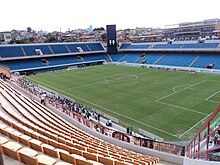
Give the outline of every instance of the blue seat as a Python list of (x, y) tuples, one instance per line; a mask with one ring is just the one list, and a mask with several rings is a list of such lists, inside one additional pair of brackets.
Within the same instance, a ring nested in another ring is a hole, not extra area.
[(214, 69), (220, 69), (220, 54), (206, 53), (204, 55), (203, 53), (193, 65), (193, 67), (202, 68), (203, 68), (208, 64), (215, 64), (213, 68)]
[(24, 49), (24, 50), (27, 56), (36, 55), (37, 55), (35, 50), (38, 49), (39, 49), (43, 52), (42, 53), (47, 55), (48, 54), (52, 54), (51, 50), (49, 49), (48, 45), (42, 45), (38, 44), (40, 45), (26, 45), (21, 47)]
[(2, 45), (4, 46), (0, 46), (0, 57), (3, 58), (16, 57), (20, 57), (24, 56), (24, 54), (20, 45), (12, 46), (13, 45), (7, 46), (9, 45)]

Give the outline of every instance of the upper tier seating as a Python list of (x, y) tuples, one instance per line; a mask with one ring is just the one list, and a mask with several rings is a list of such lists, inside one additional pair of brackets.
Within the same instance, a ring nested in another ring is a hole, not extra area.
[(149, 44), (145, 44), (147, 43), (143, 44), (122, 44), (120, 48), (121, 49), (146, 49), (151, 45)]
[(21, 47), (24, 49), (26, 56), (38, 55), (36, 53), (36, 49), (40, 49), (44, 55), (52, 54), (51, 50), (49, 49), (48, 45), (29, 45)]
[(125, 49), (131, 44), (126, 43), (128, 44), (124, 43), (120, 46), (120, 49)]
[(54, 54), (70, 53), (66, 47), (66, 45), (62, 44), (58, 44), (54, 45), (49, 45), (49, 48), (50, 46)]
[(101, 44), (101, 43), (98, 42), (92, 43), (83, 42), (85, 43), (54, 43), (34, 44), (30, 44), (10, 45), (1, 45), (0, 48), (0, 57), (2, 58), (19, 57), (28, 56), (39, 55), (36, 53), (36, 49), (40, 49), (43, 55), (60, 54), (62, 54), (79, 52), (81, 51), (76, 48), (79, 47), (80, 47), (82, 51), (86, 52), (99, 51), (105, 51), (105, 50)]
[(0, 56), (1, 58), (14, 57), (20, 57), (24, 56), (24, 52), (23, 54), (22, 50), (20, 46), (13, 46), (9, 45), (11, 46), (5, 45), (7, 46), (3, 45), (5, 46), (0, 46)]
[(181, 44), (156, 44), (156, 46), (155, 44), (153, 48), (156, 49), (171, 49), (175, 48), (176, 49), (181, 47), (183, 45)]
[(163, 43), (155, 44), (151, 43), (147, 44), (146, 43), (134, 44), (135, 43), (127, 44), (129, 43), (125, 43), (121, 45), (119, 49), (149, 49), (147, 48), (159, 49), (188, 49), (186, 48), (191, 49), (196, 49), (198, 48), (202, 49), (213, 48), (217, 48), (219, 44), (220, 43), (175, 43), (171, 44)]
[(101, 44), (97, 43), (87, 43), (86, 45), (88, 46), (91, 51), (97, 51), (104, 50)]
[(216, 48), (218, 45), (218, 43), (197, 43), (195, 44), (182, 44), (184, 45), (180, 48)]
[[(0, 135), (8, 136), (11, 139), (15, 140), (19, 143), (15, 151), (5, 150), (6, 146), (1, 143), (1, 149), (3, 146), (3, 152), (12, 158), (17, 159), (27, 164), (23, 159), (28, 157), (23, 156), (20, 160), (18, 155), (23, 152), (21, 144), (33, 149), (34, 155), (26, 160), (33, 161), (37, 160), (44, 162), (50, 160), (55, 162), (62, 161), (77, 165), (89, 164), (94, 164), (94, 162), (107, 165), (122, 164), (156, 164), (160, 159), (130, 151), (106, 142), (91, 135), (83, 131), (72, 125), (49, 109), (37, 102), (29, 99), (22, 95), (15, 89), (1, 80), (0, 81), (0, 96), (1, 100), (0, 119), (1, 120)], [(54, 158), (45, 157), (45, 161), (41, 159), (39, 152)]]

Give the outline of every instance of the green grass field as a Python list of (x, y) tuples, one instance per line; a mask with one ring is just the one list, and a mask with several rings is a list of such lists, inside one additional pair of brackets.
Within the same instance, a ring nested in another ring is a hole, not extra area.
[(118, 119), (120, 123), (125, 126), (133, 127), (134, 131), (140, 128), (159, 136), (167, 140), (189, 140), (198, 130), (203, 122), (208, 116), (213, 111), (220, 101), (220, 74), (200, 73), (196, 75), (191, 75), (187, 72), (176, 71), (167, 71), (163, 70), (121, 66), (105, 65), (100, 66), (95, 66), (67, 71), (66, 69), (59, 72), (41, 73), (26, 77), (35, 84), (39, 84), (45, 87), (74, 99), (79, 102), (104, 112)]

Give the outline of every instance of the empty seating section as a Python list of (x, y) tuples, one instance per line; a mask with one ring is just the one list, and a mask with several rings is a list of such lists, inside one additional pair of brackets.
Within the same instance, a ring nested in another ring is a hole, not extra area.
[(131, 44), (127, 47), (125, 48), (127, 49), (146, 49), (151, 45), (149, 44)]
[(86, 44), (90, 49), (92, 51), (97, 51), (104, 50), (104, 49), (100, 43), (88, 43)]
[(24, 56), (24, 52), (23, 54), (22, 50), (20, 46), (0, 46), (0, 57), (3, 58), (16, 57), (20, 57)]
[[(138, 63), (142, 63), (144, 60), (144, 64), (166, 65), (169, 66), (177, 66), (190, 67), (188, 66), (200, 68), (205, 68), (207, 64), (215, 64), (213, 68), (214, 69), (220, 69), (220, 54), (208, 53), (198, 54), (200, 53), (167, 53), (169, 52), (159, 53), (149, 52), (144, 55), (142, 54), (144, 53), (120, 53), (115, 55), (111, 55), (112, 60), (115, 62), (119, 62)], [(196, 58), (199, 56), (198, 60)], [(192, 66), (190, 65), (193, 64)]]
[(162, 55), (159, 53), (148, 53), (142, 58), (138, 58), (140, 59), (136, 62), (139, 63), (144, 60), (146, 60), (145, 64), (154, 64), (154, 62), (156, 62)]
[(59, 54), (72, 53), (79, 52), (81, 51), (77, 50), (77, 47), (79, 47), (84, 51), (86, 52), (91, 51), (105, 51), (105, 50), (101, 44), (101, 43), (98, 42), (92, 43), (83, 42), (85, 43), (52, 43), (34, 44), (30, 44), (10, 45), (6, 45), (0, 46), (0, 57), (2, 58), (17, 57), (28, 56), (39, 55), (36, 53), (36, 49), (40, 49), (43, 54), (46, 55), (55, 54)]
[(145, 49), (149, 48), (158, 49), (173, 49), (190, 48), (188, 49), (193, 48), (199, 48), (203, 49), (210, 48), (217, 48), (219, 43), (175, 43), (169, 44), (165, 43), (153, 44), (155, 43), (145, 44), (147, 43), (139, 44), (125, 43), (121, 45), (119, 49)]
[(117, 62), (127, 54), (125, 53), (117, 53), (119, 54), (114, 54), (110, 55), (111, 59), (115, 62)]
[(157, 44), (153, 46), (153, 48), (158, 49), (174, 49), (175, 48), (176, 49), (181, 47), (183, 45), (181, 44)]
[(73, 53), (78, 52), (80, 51), (77, 49), (77, 45), (75, 44), (67, 44), (68, 49)]
[(40, 49), (43, 54), (46, 55), (52, 54), (51, 50), (49, 49), (48, 45), (29, 45), (25, 46), (22, 46), (23, 50), (24, 49), (26, 56), (28, 56), (37, 55), (36, 50), (36, 49)]
[(106, 54), (91, 54), (87, 55), (81, 55), (81, 57), (83, 58), (84, 62), (88, 61), (86, 62), (91, 61), (96, 61), (103, 60), (107, 61), (108, 60), (106, 56), (104, 55)]
[(77, 55), (69, 55), (65, 56), (49, 57), (43, 59), (45, 59), (49, 62), (47, 63), (43, 63), (41, 60), (41, 58), (37, 58), (29, 59), (17, 60), (3, 61), (0, 63), (9, 67), (11, 71), (23, 70), (34, 69), (38, 69), (49, 68), (67, 65), (73, 65), (77, 63), (83, 62), (96, 61), (102, 60), (103, 61), (108, 60), (106, 54), (100, 53), (102, 54), (95, 54), (81, 55), (82, 59), (82, 60), (77, 59)]
[(78, 62), (77, 58), (74, 56), (62, 56), (60, 57), (60, 56), (58, 57), (48, 58), (49, 64), (48, 66), (52, 66), (63, 65), (73, 64)]
[(91, 51), (89, 47), (85, 44), (76, 44), (76, 46), (81, 48), (82, 50), (86, 52)]
[(137, 59), (142, 53), (130, 53), (125, 56), (124, 57), (124, 58), (119, 59), (118, 63), (119, 62), (127, 62), (132, 63), (136, 61)]
[(0, 62), (5, 65), (7, 65), (10, 69), (11, 71), (20, 70), (36, 69), (42, 67), (49, 66), (45, 64), (44, 64), (39, 60), (41, 59), (26, 59), (22, 60), (13, 60)]
[(26, 164), (52, 164), (57, 163), (62, 164), (61, 161), (77, 165), (87, 164), (86, 165), (98, 163), (97, 164), (103, 165), (102, 164), (108, 165), (125, 164), (153, 164), (157, 163), (159, 159), (130, 151), (106, 142), (90, 135), (72, 125), (56, 114), (36, 101), (33, 101), (20, 94), (17, 90), (11, 87), (11, 86), (0, 80), (0, 98), (1, 102), (0, 119), (0, 148), (3, 153)]
[(125, 43), (123, 43), (120, 47), (120, 49), (125, 49), (131, 44)]
[(56, 44), (52, 45), (49, 45), (53, 51), (55, 55), (56, 54), (69, 53), (70, 53), (67, 48), (66, 48), (64, 44)]
[(185, 66), (185, 67), (189, 66), (198, 55), (196, 54), (179, 53), (167, 53), (155, 64), (160, 65), (177, 66)]
[(218, 45), (218, 43), (194, 43), (196, 44), (190, 43), (192, 44), (182, 44), (184, 45), (180, 48), (216, 48)]
[(201, 68), (205, 68), (207, 64), (215, 64), (213, 68), (214, 69), (220, 69), (220, 54), (216, 54), (207, 53), (203, 54), (202, 54), (196, 61), (192, 66), (193, 67)]

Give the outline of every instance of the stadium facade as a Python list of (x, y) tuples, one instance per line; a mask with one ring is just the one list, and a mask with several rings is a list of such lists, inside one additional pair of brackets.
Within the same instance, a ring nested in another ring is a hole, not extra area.
[[(176, 38), (189, 37), (190, 40), (196, 39), (195, 41), (183, 42), (143, 43), (139, 44), (129, 43), (124, 43), (118, 48), (118, 52), (108, 54), (104, 47), (101, 43), (97, 42), (90, 43), (86, 42), (78, 43), (62, 43), (38, 44), (4, 45), (0, 46), (0, 56), (1, 72), (5, 72), (7, 74), (19, 73), (20, 74), (29, 74), (63, 68), (67, 68), (73, 66), (80, 67), (108, 63), (137, 65), (141, 67), (174, 70), (181, 70), (186, 71), (220, 73), (220, 40), (199, 42), (196, 40), (200, 37), (209, 37), (213, 39), (214, 33), (219, 31), (219, 19), (213, 19), (200, 22), (190, 23), (181, 23), (178, 28), (171, 28), (166, 34), (167, 38)], [(202, 158), (202, 164), (207, 164), (205, 160), (209, 160), (215, 153), (215, 161), (219, 161), (220, 159), (216, 153), (219, 153), (220, 145), (215, 146), (212, 148), (207, 147), (212, 136), (219, 133), (220, 126), (212, 123), (215, 127), (210, 132), (210, 120), (206, 125), (195, 137), (188, 146), (187, 150), (189, 158)], [(187, 164), (191, 161), (195, 164), (201, 164), (201, 161), (193, 161), (185, 157), (169, 155), (170, 154), (149, 150), (143, 151), (167, 161), (178, 164)], [(115, 141), (107, 138), (108, 140), (124, 147), (127, 145), (122, 142)], [(114, 39), (110, 38), (109, 44), (115, 46)], [(12, 89), (3, 83), (2, 89), (6, 88), (10, 91)], [(137, 151), (144, 150), (131, 146), (127, 146), (127, 148), (133, 148)], [(219, 107), (216, 108), (214, 116), (219, 115)], [(2, 91), (3, 95), (7, 98), (10, 97)], [(205, 146), (205, 149), (201, 150), (199, 146)], [(201, 155), (204, 151), (205, 155), (201, 157), (196, 155)], [(7, 121), (2, 118), (2, 122)], [(217, 122), (220, 120), (211, 120)], [(158, 159), (153, 162), (156, 163)]]
[(201, 21), (193, 22), (186, 22), (180, 23), (177, 25), (167, 25), (166, 28), (163, 33), (164, 35), (164, 39), (169, 40), (167, 39), (182, 40), (196, 40), (200, 38), (209, 39), (219, 39), (220, 35), (220, 19), (216, 18), (217, 19), (209, 19)]

